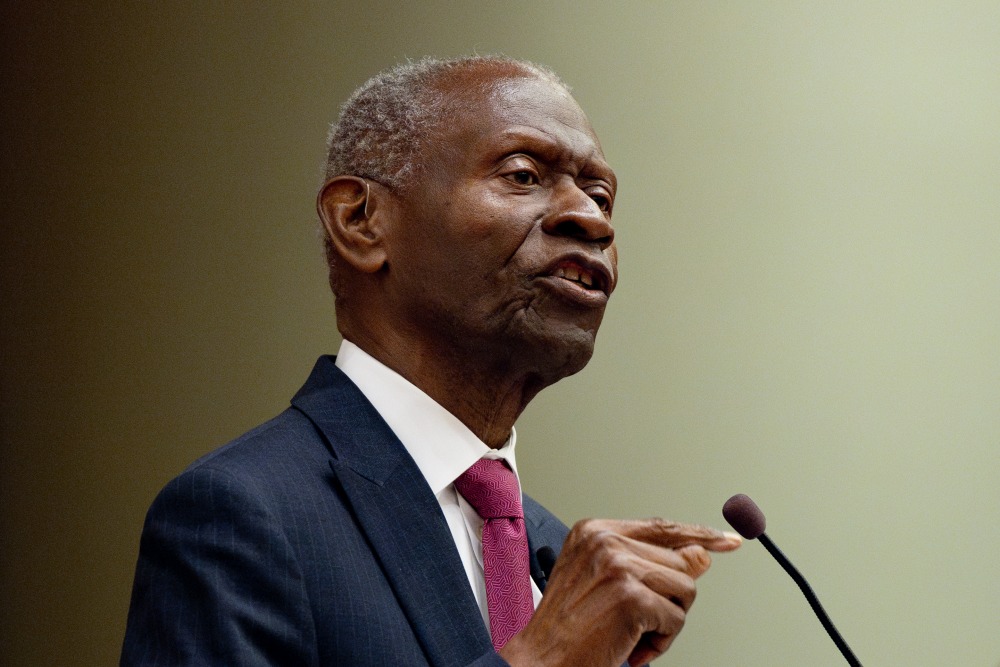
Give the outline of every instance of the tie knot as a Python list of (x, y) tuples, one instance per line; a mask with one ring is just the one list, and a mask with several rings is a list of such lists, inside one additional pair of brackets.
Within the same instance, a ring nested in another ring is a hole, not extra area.
[(492, 459), (480, 459), (455, 481), (456, 488), (483, 519), (508, 518), (523, 518), (523, 513), (517, 479), (504, 461)]

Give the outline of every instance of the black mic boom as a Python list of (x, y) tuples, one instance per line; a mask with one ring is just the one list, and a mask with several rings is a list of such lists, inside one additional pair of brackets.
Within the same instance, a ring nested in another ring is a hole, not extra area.
[(764, 532), (766, 525), (766, 521), (763, 513), (751, 498), (743, 494), (733, 495), (723, 506), (723, 515), (726, 520), (740, 535), (749, 540), (758, 539), (768, 551), (797, 584), (827, 632), (851, 667), (861, 667), (861, 663), (857, 659), (828, 616), (806, 580)]

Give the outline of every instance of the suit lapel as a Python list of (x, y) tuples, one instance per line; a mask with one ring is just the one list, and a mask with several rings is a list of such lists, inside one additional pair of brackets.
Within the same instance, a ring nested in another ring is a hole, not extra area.
[(544, 594), (547, 581), (546, 576), (538, 562), (537, 551), (544, 546), (550, 547), (558, 557), (569, 530), (565, 525), (530, 497), (525, 495), (522, 499), (529, 546), (530, 571), (534, 580), (540, 591)]
[(493, 649), (440, 506), (412, 458), (364, 396), (334, 364), (330, 356), (319, 360), (308, 383), (292, 401), (325, 435), (332, 452), (331, 470), (368, 541), (431, 665), (464, 665)]

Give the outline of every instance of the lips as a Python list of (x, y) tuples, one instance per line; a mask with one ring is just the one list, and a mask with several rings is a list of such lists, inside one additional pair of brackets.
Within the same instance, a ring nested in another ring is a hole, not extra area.
[(586, 288), (590, 289), (594, 288), (595, 277), (593, 273), (586, 269), (576, 266), (571, 265), (557, 267), (553, 274), (556, 277), (561, 278), (582, 284)]
[(576, 254), (568, 256), (564, 256), (555, 261), (542, 275), (550, 277), (571, 290), (575, 290), (583, 294), (605, 300), (609, 297), (614, 287), (612, 276), (612, 271), (605, 258), (597, 258), (581, 254)]

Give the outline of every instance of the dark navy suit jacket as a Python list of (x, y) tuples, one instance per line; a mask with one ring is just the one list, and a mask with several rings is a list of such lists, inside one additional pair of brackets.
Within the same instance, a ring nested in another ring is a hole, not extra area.
[[(289, 408), (279, 416), (198, 461), (164, 488), (152, 505), (143, 530), (121, 665), (225, 665), (254, 666), (387, 665), (482, 666), (507, 664), (496, 656), (440, 506), (412, 458), (357, 387), (335, 366), (333, 357), (322, 357)], [(559, 551), (569, 529), (529, 497), (523, 498), (531, 554), (545, 544)]]

